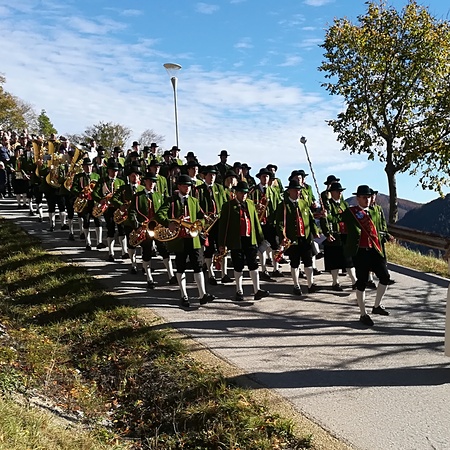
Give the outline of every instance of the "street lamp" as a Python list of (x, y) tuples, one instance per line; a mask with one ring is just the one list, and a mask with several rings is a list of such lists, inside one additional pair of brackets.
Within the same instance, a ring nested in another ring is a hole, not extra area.
[(181, 65), (174, 63), (165, 63), (163, 65), (170, 77), (174, 95), (174, 102), (175, 120), (176, 142), (176, 146), (179, 147), (179, 143), (178, 122), (177, 99), (177, 78), (174, 74), (182, 68)]

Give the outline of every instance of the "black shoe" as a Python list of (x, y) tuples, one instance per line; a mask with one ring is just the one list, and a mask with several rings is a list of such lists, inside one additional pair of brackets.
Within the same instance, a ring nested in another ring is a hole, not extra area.
[(115, 260), (115, 259), (113, 255), (109, 255), (107, 261), (110, 262), (114, 262)]
[(135, 275), (139, 272), (138, 271), (137, 268), (133, 266), (133, 267), (130, 268), (129, 273)]
[(100, 243), (95, 247), (98, 249), (103, 249), (107, 247), (106, 244), (102, 243)]
[(200, 304), (203, 305), (213, 301), (213, 300), (217, 298), (214, 295), (207, 293), (200, 299)]
[(299, 296), (303, 295), (301, 288), (302, 287), (297, 286), (293, 288), (293, 294), (295, 295), (299, 295)]
[(309, 288), (308, 286), (308, 292), (309, 294), (317, 292), (319, 289), (317, 285), (318, 284), (313, 283)]
[(235, 301), (244, 301), (244, 296), (242, 292), (236, 292), (235, 297)]
[(54, 228), (52, 225), (49, 230), (51, 232), (55, 231), (54, 230)]
[(373, 326), (374, 324), (373, 320), (371, 319), (369, 315), (366, 314), (366, 315), (361, 316), (359, 320), (361, 320), (359, 321), (365, 325), (369, 326)]
[(90, 245), (86, 245), (85, 250), (87, 251), (91, 251), (92, 250), (92, 246)]
[(64, 230), (62, 231), (67, 230), (69, 229), (69, 226), (66, 224), (65, 224), (61, 226), (61, 230)]
[(395, 280), (391, 279), (390, 278), (387, 284), (387, 285), (391, 285), (395, 284)]
[(313, 275), (321, 275), (322, 273), (322, 271), (321, 271), (316, 268), (314, 268), (313, 271)]
[(343, 289), (338, 283), (336, 285), (335, 283), (332, 287), (332, 290), (340, 292), (344, 290)]
[(234, 280), (226, 274), (226, 275), (221, 278), (221, 281), (223, 284), (228, 283), (232, 283)]
[(388, 316), (391, 314), (383, 307), (385, 306), (380, 305), (380, 306), (372, 308), (372, 313), (375, 314), (386, 316)]
[(177, 285), (178, 283), (177, 277), (175, 275), (173, 276), (169, 279), (169, 284), (172, 285)]
[(80, 240), (84, 240), (85, 238), (85, 233), (81, 233), (79, 237)]
[(272, 270), (271, 277), (278, 278), (284, 278), (284, 274), (279, 270), (274, 270), (273, 272)]
[(150, 289), (154, 289), (155, 287), (155, 282), (153, 281), (147, 281), (147, 288)]
[(259, 300), (270, 295), (270, 292), (266, 290), (259, 289), (254, 295), (254, 300)]
[(322, 259), (324, 257), (324, 253), (323, 252), (319, 252), (316, 256), (316, 260)]
[(122, 254), (121, 259), (123, 260), (128, 259), (130, 258), (128, 254), (127, 253), (123, 253), (125, 254)]
[(68, 239), (70, 241), (75, 241), (75, 239), (73, 233), (70, 233)]
[(213, 286), (216, 286), (217, 284), (217, 280), (213, 277), (209, 277), (208, 279), (208, 283)]
[(43, 222), (43, 218), (41, 217), (39, 217), (38, 221), (41, 222)]
[(377, 287), (374, 281), (370, 280), (371, 281), (367, 281), (366, 286), (368, 288), (373, 289), (377, 289)]
[(265, 272), (260, 272), (260, 277), (259, 275), (260, 280), (267, 281), (275, 282), (276, 280), (272, 278), (271, 277), (268, 272), (269, 271), (263, 271)]
[(288, 264), (288, 260), (284, 257), (283, 257), (279, 260), (279, 264)]
[(186, 296), (187, 297), (182, 297), (180, 302), (182, 307), (190, 307), (190, 302), (188, 297)]

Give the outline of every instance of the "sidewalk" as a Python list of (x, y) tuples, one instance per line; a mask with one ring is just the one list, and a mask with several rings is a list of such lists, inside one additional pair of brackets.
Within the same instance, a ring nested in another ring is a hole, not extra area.
[[(147, 292), (143, 275), (128, 275), (128, 262), (107, 263), (105, 250), (86, 253), (82, 241), (71, 242), (67, 240), (68, 231), (48, 232), (48, 221), (39, 224), (36, 217), (29, 217), (27, 209), (17, 210), (13, 200), (0, 200), (0, 216), (13, 219), (31, 233), (40, 236), (46, 248), (63, 253), (65, 259), (87, 266), (91, 273), (104, 281), (109, 290), (122, 297), (126, 303), (141, 308), (150, 308), (174, 327), (189, 335), (220, 357), (248, 373), (251, 378), (288, 399), (296, 409), (357, 449), (441, 449), (450, 449), (450, 359), (444, 356), (445, 311), (448, 280), (399, 267), (391, 267), (392, 276), (397, 282), (388, 288), (384, 304), (391, 313), (389, 317), (373, 316), (376, 325), (369, 329), (358, 323), (359, 311), (348, 277), (339, 277), (345, 292), (331, 291), (331, 278), (329, 274), (319, 275), (315, 280), (321, 288), (319, 292), (301, 299), (292, 297), (290, 277), (274, 283), (263, 283), (263, 288), (270, 290), (272, 296), (254, 303), (250, 295), (247, 302), (233, 303), (234, 285), (206, 288), (220, 298), (202, 308), (194, 298), (190, 311), (179, 308), (179, 288), (165, 284), (167, 279), (160, 262), (156, 263), (155, 281), (160, 283), (154, 291)], [(368, 290), (367, 303), (370, 311), (376, 292)], [(195, 285), (188, 284), (191, 296), (197, 296)], [(250, 283), (246, 279), (245, 294), (251, 293)], [(289, 273), (288, 266), (284, 266), (285, 273)]]

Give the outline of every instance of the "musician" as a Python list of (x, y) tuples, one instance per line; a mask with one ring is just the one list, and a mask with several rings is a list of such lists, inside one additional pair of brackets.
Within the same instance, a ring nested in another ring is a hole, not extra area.
[(170, 167), (172, 164), (172, 159), (170, 150), (167, 150), (163, 153), (161, 161), (160, 175), (165, 177), (167, 178), (169, 177), (169, 173)]
[(190, 161), (197, 162), (198, 164), (198, 159), (194, 152), (190, 151), (186, 154), (185, 159), (186, 159), (186, 163), (187, 165)]
[(169, 197), (173, 195), (178, 192), (178, 188), (177, 181), (178, 178), (181, 173), (181, 166), (177, 164), (179, 163), (173, 162), (172, 162), (169, 168), (167, 184), (168, 184), (168, 189)]
[(273, 177), (271, 177), (270, 182), (271, 187), (272, 187), (277, 190), (280, 197), (282, 196), (283, 192), (283, 185), (282, 181), (278, 178), (276, 177), (276, 173), (278, 169), (277, 165), (273, 164), (269, 164), (265, 167), (272, 173)]
[[(59, 195), (64, 198), (64, 203), (65, 203), (69, 233), (68, 240), (73, 241), (75, 240), (74, 235), (73, 219), (75, 214), (74, 208), (74, 204), (76, 197), (71, 190), (66, 188), (64, 183), (62, 183), (59, 189)], [(66, 164), (66, 175), (69, 176), (68, 168), (74, 156), (74, 150), (69, 150), (67, 154), (68, 160)], [(81, 231), (82, 227), (82, 219), (78, 216), (79, 225)]]
[(274, 278), (280, 278), (284, 276), (280, 270), (279, 262), (275, 261), (274, 255), (278, 247), (276, 231), (274, 222), (276, 209), (281, 200), (277, 190), (269, 185), (269, 180), (272, 173), (266, 168), (261, 168), (259, 172), (256, 176), (260, 181), (254, 188), (250, 190), (249, 196), (255, 203), (265, 240), (270, 244), (272, 253), (273, 269), (272, 276), (269, 274), (266, 266), (267, 258), (266, 251), (261, 251), (259, 255), (261, 266), (260, 280), (275, 282)]
[(226, 177), (225, 176), (226, 172), (232, 170), (232, 166), (227, 163), (227, 160), (230, 155), (228, 154), (227, 150), (221, 150), (220, 154), (218, 155), (220, 158), (220, 162), (215, 166), (218, 173), (217, 174), (217, 183), (222, 184), (224, 183)]
[(198, 190), (199, 186), (203, 185), (203, 181), (198, 178), (199, 170), (199, 163), (196, 161), (192, 161), (191, 159), (185, 166), (187, 175), (191, 178), (192, 183), (191, 196), (198, 198), (199, 195)]
[(18, 208), (26, 208), (26, 198), (29, 188), (29, 181), (30, 177), (27, 171), (29, 168), (29, 164), (26, 157), (23, 153), (24, 149), (20, 144), (14, 148), (14, 156), (12, 156), (9, 162), (10, 170), (12, 174), (12, 179), (11, 181), (13, 190), (16, 197)]
[(58, 206), (59, 216), (62, 231), (68, 229), (66, 222), (67, 218), (65, 201), (65, 197), (60, 194), (60, 186), (64, 183), (66, 176), (66, 171), (67, 167), (62, 163), (60, 163), (60, 155), (56, 152), (51, 156), (49, 156), (50, 159), (46, 165), (42, 165), (39, 172), (41, 179), (41, 183), (40, 188), (44, 195), (47, 201), (50, 226), (49, 232), (53, 232), (56, 224), (56, 206)]
[(104, 147), (100, 145), (100, 146), (97, 147), (97, 155), (95, 159), (93, 161), (92, 170), (93, 172), (98, 174), (100, 178), (105, 178), (107, 175), (107, 170), (105, 156), (105, 151)]
[(323, 233), (326, 238), (324, 242), (324, 253), (325, 271), (329, 271), (332, 276), (332, 289), (336, 291), (341, 291), (344, 289), (339, 285), (338, 277), (340, 269), (345, 269), (351, 280), (352, 286), (356, 283), (355, 271), (352, 258), (344, 255), (344, 248), (347, 238), (347, 232), (345, 223), (341, 221), (341, 215), (349, 206), (346, 201), (342, 198), (342, 192), (345, 190), (339, 182), (332, 182), (327, 190), (326, 199), (327, 197), (326, 207), (327, 215), (320, 219), (321, 228)]
[(144, 146), (142, 150), (141, 159), (142, 169), (145, 170), (150, 162), (153, 158), (150, 158), (150, 146)]
[(324, 183), (326, 185), (326, 189), (320, 193), (323, 205), (327, 208), (327, 204), (331, 196), (329, 188), (333, 183), (337, 183), (341, 180), (334, 175), (329, 175)]
[[(93, 192), (100, 179), (100, 176), (92, 171), (92, 161), (87, 157), (83, 159), (83, 165), (82, 163), (83, 172), (75, 175), (71, 191), (75, 196), (80, 198), (84, 197), (88, 200), (85, 207), (78, 213), (82, 219), (83, 223), (83, 232), (85, 239), (86, 251), (92, 250), (92, 246), (90, 232), (90, 224), (91, 218), (93, 218), (96, 236), (96, 249), (102, 249), (107, 247), (102, 241), (102, 229), (100, 220), (92, 215), (94, 205)], [(74, 207), (78, 201), (76, 199), (74, 205)]]
[(387, 267), (386, 257), (382, 243), (383, 235), (380, 226), (381, 221), (378, 209), (370, 208), (373, 192), (368, 185), (359, 185), (355, 194), (357, 205), (346, 208), (341, 215), (341, 219), (346, 225), (348, 235), (344, 248), (346, 256), (352, 256), (356, 274), (356, 294), (358, 305), (360, 309), (360, 322), (368, 326), (373, 326), (373, 321), (367, 313), (365, 303), (365, 291), (369, 273), (373, 271), (379, 279), (374, 305), (372, 309), (372, 314), (390, 315), (381, 303), (388, 285), (391, 284), (390, 277)]
[[(162, 205), (164, 201), (164, 196), (160, 193), (155, 191), (157, 178), (152, 172), (148, 172), (143, 176), (144, 188), (137, 191), (134, 195), (131, 201), (129, 212), (131, 222), (135, 224), (135, 230), (144, 223), (147, 225), (150, 224), (156, 220), (156, 213)], [(145, 237), (140, 244), (142, 249), (142, 262), (144, 271), (146, 275), (148, 289), (154, 289), (155, 285), (152, 274), (151, 267), (151, 262), (153, 243), (155, 242), (158, 252), (162, 256), (164, 264), (168, 272), (169, 278), (169, 282), (173, 282), (174, 275), (169, 253), (166, 246), (163, 242), (155, 241), (142, 228)]]
[(257, 184), (254, 177), (250, 174), (251, 167), (246, 163), (242, 163), (242, 168), (244, 180), (242, 181), (246, 181), (250, 189)]
[[(200, 253), (201, 246), (200, 239), (198, 235), (194, 237), (182, 226), (178, 237), (168, 242), (167, 243), (167, 249), (175, 254), (176, 268), (177, 272), (176, 274), (181, 293), (181, 305), (184, 307), (189, 307), (190, 303), (186, 288), (186, 260), (189, 259), (194, 272), (194, 278), (196, 282), (200, 298), (200, 304), (205, 304), (215, 299), (213, 295), (206, 293), (204, 277), (202, 270), (202, 263)], [(180, 224), (175, 223), (170, 219), (181, 219), (189, 222), (193, 224), (199, 219), (203, 217), (198, 200), (189, 195), (193, 184), (191, 178), (187, 175), (181, 174), (177, 180), (178, 188), (178, 192), (166, 199), (163, 205), (156, 213), (156, 220), (173, 232)]]
[[(222, 185), (215, 183), (217, 172), (214, 166), (206, 166), (203, 170), (205, 177), (205, 182), (198, 187), (198, 197), (202, 211), (207, 215), (212, 218), (218, 217), (223, 205), (227, 200), (225, 191)], [(208, 279), (209, 284), (213, 285), (217, 285), (217, 281), (215, 277), (213, 265), (213, 254), (219, 252), (218, 237), (218, 222), (216, 222), (209, 230), (203, 254), (209, 278)], [(228, 283), (233, 281), (227, 274), (227, 261), (225, 256), (222, 260), (221, 268), (222, 272), (221, 283)]]
[(148, 167), (148, 171), (153, 174), (156, 178), (157, 179), (156, 184), (155, 191), (160, 193), (163, 197), (167, 197), (169, 195), (168, 190), (168, 186), (167, 179), (159, 174), (161, 165), (162, 164), (155, 159), (152, 159)]
[(245, 265), (247, 265), (253, 286), (254, 299), (258, 300), (268, 296), (270, 292), (260, 289), (260, 285), (257, 256), (258, 252), (258, 245), (263, 242), (264, 237), (255, 205), (248, 197), (249, 190), (247, 182), (239, 181), (235, 187), (235, 193), (236, 197), (223, 204), (219, 221), (219, 250), (222, 254), (226, 249), (230, 250), (231, 258), (233, 264), (236, 290), (235, 301), (244, 301), (243, 286), (243, 270)]
[(160, 155), (158, 155), (157, 150), (159, 148), (157, 144), (158, 143), (153, 142), (150, 146), (150, 159), (155, 160), (159, 161), (157, 162), (162, 162), (162, 159)]
[(314, 237), (318, 237), (320, 233), (315, 223), (313, 215), (308, 202), (301, 197), (302, 187), (296, 179), (290, 181), (285, 195), (282, 202), (277, 206), (276, 215), (276, 221), (277, 233), (280, 239), (290, 239), (291, 245), (284, 253), (289, 256), (292, 277), (294, 286), (293, 291), (293, 295), (302, 295), (302, 291), (299, 282), (299, 272), (300, 260), (304, 264), (308, 287), (308, 293), (313, 293), (317, 291), (317, 286), (314, 282), (314, 278), (312, 264), (312, 254), (311, 243)]
[(116, 207), (111, 201), (114, 194), (117, 191), (126, 183), (118, 177), (119, 166), (113, 159), (107, 163), (107, 176), (100, 178), (93, 191), (93, 199), (101, 207), (105, 207), (109, 204), (103, 214), (105, 220), (107, 232), (108, 262), (115, 262), (114, 251), (116, 225), (117, 225), (118, 238), (120, 243), (122, 259), (127, 259), (128, 257), (126, 236), (124, 228), (122, 224), (116, 224), (114, 218), (114, 214)]
[(179, 158), (180, 149), (176, 146), (175, 145), (171, 148), (170, 152), (171, 152), (172, 161), (177, 163), (180, 167), (181, 166), (183, 165), (183, 161)]
[(128, 175), (131, 165), (139, 165), (141, 171), (142, 173), (141, 166), (139, 159), (139, 153), (135, 151), (131, 151), (127, 156), (125, 160), (125, 164), (124, 173), (125, 176), (129, 176)]
[(237, 184), (238, 180), (237, 174), (234, 171), (230, 170), (225, 173), (225, 178), (223, 184), (224, 184), (224, 188), (227, 199), (228, 200), (234, 199), (235, 196), (234, 189)]
[(113, 153), (110, 159), (111, 161), (111, 159), (117, 163), (119, 167), (118, 175), (117, 176), (125, 181), (124, 177), (125, 177), (124, 173), (125, 163), (125, 158), (121, 155), (123, 155), (123, 151), (121, 147), (116, 145), (113, 149)]
[(112, 205), (122, 211), (123, 226), (126, 238), (127, 246), (127, 252), (131, 263), (130, 272), (132, 274), (138, 274), (136, 258), (136, 248), (130, 244), (129, 236), (135, 225), (135, 223), (131, 221), (129, 214), (129, 208), (136, 193), (144, 189), (140, 182), (141, 173), (139, 164), (136, 163), (129, 166), (128, 173), (128, 182), (120, 186), (113, 194), (111, 201)]
[(238, 181), (244, 181), (243, 178), (243, 171), (242, 164), (238, 161), (237, 161), (233, 163), (232, 169), (236, 174), (238, 178)]

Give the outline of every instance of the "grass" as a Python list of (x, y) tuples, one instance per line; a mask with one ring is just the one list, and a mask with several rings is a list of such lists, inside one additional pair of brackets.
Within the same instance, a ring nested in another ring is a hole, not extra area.
[(386, 252), (388, 261), (397, 264), (405, 266), (426, 273), (432, 273), (449, 279), (449, 266), (448, 262), (442, 259), (431, 256), (423, 255), (417, 251), (411, 250), (395, 242), (386, 244)]
[[(83, 268), (61, 262), (58, 258), (43, 251), (37, 242), (10, 221), (0, 220), (0, 336), (2, 343), (0, 354), (0, 393), (4, 403), (9, 395), (19, 393), (28, 396), (36, 392), (51, 400), (55, 405), (77, 415), (91, 432), (86, 439), (94, 435), (97, 443), (88, 448), (143, 449), (298, 449), (311, 447), (311, 436), (299, 437), (291, 422), (271, 413), (267, 407), (254, 401), (247, 391), (233, 385), (217, 370), (207, 369), (190, 357), (180, 341), (171, 337), (169, 330), (161, 330), (158, 323), (148, 323), (138, 317), (134, 309), (122, 306), (117, 298), (104, 292), (97, 281), (88, 275)], [(15, 412), (6, 408), (0, 425), (0, 443), (5, 449), (52, 448), (67, 439), (63, 426), (59, 428), (45, 422), (39, 437), (36, 432), (36, 423), (44, 418), (12, 421), (28, 415), (28, 411)], [(45, 444), (22, 442), (15, 436), (14, 428), (35, 439), (47, 439)], [(83, 438), (72, 432), (71, 437)]]

